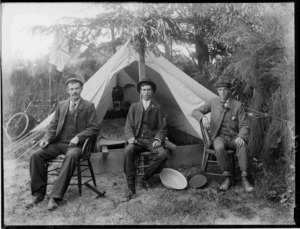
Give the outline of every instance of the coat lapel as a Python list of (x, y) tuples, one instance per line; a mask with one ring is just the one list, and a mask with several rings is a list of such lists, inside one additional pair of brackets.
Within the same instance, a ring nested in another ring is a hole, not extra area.
[(143, 102), (141, 100), (138, 105), (138, 108), (141, 113), (143, 113)]
[(64, 123), (66, 115), (69, 109), (70, 99), (66, 100), (66, 101), (62, 106), (62, 115), (63, 119), (62, 122)]
[(148, 110), (149, 112), (155, 108), (156, 106), (153, 102), (153, 100), (150, 101), (152, 102), (150, 102)]
[(65, 121), (66, 116), (69, 109), (69, 107), (70, 99), (67, 100), (66, 99), (64, 103), (62, 103), (61, 108), (61, 114), (58, 122), (57, 131), (57, 136), (60, 131)]
[(75, 114), (76, 115), (78, 115), (84, 108), (84, 100), (81, 98), (77, 108), (77, 110)]

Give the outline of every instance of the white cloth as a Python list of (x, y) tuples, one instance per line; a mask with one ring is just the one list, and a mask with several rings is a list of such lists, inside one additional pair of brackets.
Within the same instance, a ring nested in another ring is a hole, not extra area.
[(142, 100), (144, 109), (147, 110), (150, 104), (151, 100), (145, 101), (146, 100)]

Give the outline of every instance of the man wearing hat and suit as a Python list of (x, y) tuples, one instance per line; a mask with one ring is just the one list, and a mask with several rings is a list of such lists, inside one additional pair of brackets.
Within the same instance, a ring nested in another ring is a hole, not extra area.
[(138, 82), (137, 89), (141, 96), (142, 100), (139, 102), (132, 104), (128, 112), (124, 131), (125, 133), (125, 137), (128, 143), (124, 151), (124, 170), (126, 177), (128, 188), (126, 191), (126, 197), (128, 201), (133, 197), (136, 191), (135, 188), (135, 180), (136, 170), (135, 159), (137, 155), (145, 151), (150, 151), (153, 156), (149, 166), (146, 170), (144, 176), (142, 177), (141, 184), (143, 188), (148, 189), (148, 179), (154, 174), (161, 171), (167, 159), (167, 155), (166, 151), (162, 145), (165, 139), (167, 133), (166, 124), (162, 111), (161, 105), (154, 102), (151, 98), (156, 89), (156, 84), (150, 80), (145, 80)]
[[(230, 188), (232, 181), (231, 179), (230, 168), (226, 154), (225, 149), (232, 149), (236, 151), (238, 157), (238, 161), (242, 174), (242, 181), (246, 191), (249, 192), (253, 190), (253, 188), (250, 184), (247, 179), (248, 159), (247, 146), (250, 130), (247, 118), (241, 103), (238, 101), (231, 98), (230, 87), (231, 89), (231, 84), (228, 80), (220, 78), (215, 84), (219, 97), (209, 101), (192, 112), (192, 116), (200, 122), (201, 120), (205, 129), (210, 129), (210, 134), (213, 146), (216, 152), (217, 161), (225, 179), (219, 190), (226, 191)], [(205, 115), (211, 111), (211, 124)]]
[(80, 97), (83, 87), (83, 82), (76, 78), (71, 78), (66, 81), (67, 91), (70, 96), (69, 99), (59, 102), (45, 135), (39, 144), (40, 148), (31, 155), (30, 162), (31, 191), (34, 198), (26, 207), (28, 209), (43, 201), (46, 193), (47, 183), (47, 170), (46, 163), (54, 159), (58, 156), (63, 154), (66, 156), (62, 165), (60, 172), (49, 196), (50, 198), (47, 209), (51, 211), (57, 208), (67, 189), (76, 167), (76, 163), (81, 154), (83, 144), (87, 138), (98, 133), (98, 127), (95, 107), (93, 103), (86, 100)]

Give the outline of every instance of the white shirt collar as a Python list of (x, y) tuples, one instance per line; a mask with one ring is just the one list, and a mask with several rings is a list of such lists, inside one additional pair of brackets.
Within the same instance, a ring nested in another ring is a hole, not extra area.
[(75, 110), (76, 109), (81, 99), (80, 97), (79, 100), (75, 101), (75, 102), (70, 99), (70, 103), (69, 106), (71, 107), (74, 102), (75, 106)]
[(143, 104), (145, 110), (149, 107), (151, 100), (152, 99), (148, 100), (149, 101), (142, 100)]

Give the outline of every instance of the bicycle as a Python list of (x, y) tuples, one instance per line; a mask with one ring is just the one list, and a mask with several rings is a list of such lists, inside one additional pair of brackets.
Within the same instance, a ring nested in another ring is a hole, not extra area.
[[(28, 95), (27, 100), (29, 100), (29, 103), (24, 111), (14, 114), (8, 121), (5, 129), (6, 134), (11, 142), (14, 142), (20, 139), (24, 136), (30, 131), (37, 125), (42, 121), (39, 119), (34, 118), (28, 111), (30, 107), (36, 107), (34, 108), (41, 106), (48, 107), (52, 106), (47, 116), (48, 117), (55, 109), (58, 101), (54, 100), (51, 100), (51, 104), (49, 105), (44, 105), (36, 104), (42, 101), (40, 100), (32, 100), (30, 96), (29, 97)], [(50, 102), (50, 100), (47, 101)]]

